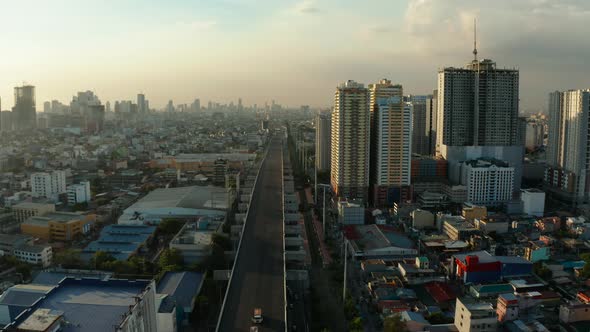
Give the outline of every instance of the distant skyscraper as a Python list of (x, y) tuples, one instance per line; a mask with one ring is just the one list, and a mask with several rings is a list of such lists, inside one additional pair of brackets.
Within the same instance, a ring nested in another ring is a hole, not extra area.
[(379, 83), (369, 85), (371, 105), (371, 137), (370, 154), (371, 158), (370, 165), (370, 182), (372, 202), (376, 206), (391, 206), (394, 202), (398, 202), (403, 199), (409, 199), (409, 189), (411, 174), (412, 104), (404, 102), (402, 85), (392, 84), (389, 80), (382, 79)]
[(430, 127), (429, 129), (431, 110), (428, 109), (431, 104), (432, 96), (424, 95), (414, 96), (413, 94), (408, 101), (413, 105), (412, 136), (412, 153), (423, 155), (430, 155)]
[(147, 111), (145, 95), (143, 94), (138, 94), (137, 97), (137, 104), (138, 112), (142, 113), (146, 113)]
[(8, 132), (13, 130), (13, 126), (12, 113), (11, 111), (1, 111), (0, 114), (0, 131), (4, 132)]
[(590, 194), (590, 132), (588, 123), (590, 110), (590, 90), (570, 90), (563, 92), (552, 92), (549, 97), (549, 126), (547, 160), (547, 169), (545, 175), (545, 179), (548, 189), (571, 201), (578, 203), (588, 202)]
[(57, 100), (52, 100), (51, 105), (51, 112), (53, 113), (57, 113), (62, 114), (66, 113), (66, 106)]
[(171, 101), (170, 99), (166, 107), (166, 112), (175, 112), (175, 108), (174, 107), (172, 99)]
[(35, 87), (30, 85), (25, 85), (21, 87), (15, 87), (15, 105), (13, 108), (13, 126), (18, 130), (36, 128), (36, 110)]
[(45, 101), (47, 102), (44, 102), (44, 113), (50, 113), (51, 111), (51, 103), (49, 101)]
[(331, 185), (337, 196), (362, 199), (366, 201), (368, 193), (369, 175), (369, 130), (370, 126), (369, 95), (368, 90), (361, 84), (350, 80), (337, 87), (335, 94), (335, 105), (332, 113), (331, 134)]
[(196, 99), (195, 99), (191, 105), (191, 108), (192, 112), (200, 112), (201, 108), (200, 99), (198, 98)]
[(83, 116), (87, 115), (89, 111), (91, 106), (100, 105), (101, 103), (98, 97), (93, 92), (88, 90), (89, 91), (78, 92), (76, 96), (73, 97), (70, 103), (70, 109), (73, 114), (79, 114)]
[(428, 155), (434, 155), (436, 149), (437, 129), (437, 106), (438, 90), (434, 90), (432, 98), (426, 100), (426, 122), (425, 129), (427, 133), (428, 139)]
[(86, 123), (86, 130), (91, 133), (98, 133), (102, 130), (104, 126), (105, 112), (105, 106), (101, 105), (91, 105), (86, 116), (85, 115)]
[(545, 124), (533, 121), (527, 121), (526, 125), (525, 134), (525, 147), (532, 150), (543, 145), (544, 144), (545, 128)]
[(326, 171), (330, 170), (330, 155), (331, 153), (330, 148), (331, 134), (330, 136), (331, 128), (331, 123), (330, 114), (318, 114), (315, 121), (316, 131), (316, 143), (315, 152), (316, 156), (315, 165), (318, 171)]
[(238, 104), (237, 109), (239, 112), (243, 110), (242, 100), (240, 97), (238, 100)]
[(106, 105), (105, 110), (108, 113), (112, 112), (111, 111), (111, 106), (110, 101), (107, 101), (105, 105)]

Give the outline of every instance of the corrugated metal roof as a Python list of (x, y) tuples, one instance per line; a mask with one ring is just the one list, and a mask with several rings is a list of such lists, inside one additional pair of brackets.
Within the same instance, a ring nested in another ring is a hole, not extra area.
[(184, 308), (189, 308), (192, 306), (193, 298), (197, 296), (200, 291), (204, 277), (203, 273), (191, 272), (167, 272), (158, 284), (157, 287), (157, 293), (170, 295), (172, 300), (176, 302), (176, 304)]

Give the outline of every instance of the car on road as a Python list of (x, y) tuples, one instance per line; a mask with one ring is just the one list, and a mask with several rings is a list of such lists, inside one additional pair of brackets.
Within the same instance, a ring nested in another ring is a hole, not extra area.
[(260, 324), (263, 322), (262, 309), (260, 308), (255, 308), (254, 310), (254, 314), (252, 318), (252, 322), (256, 324)]

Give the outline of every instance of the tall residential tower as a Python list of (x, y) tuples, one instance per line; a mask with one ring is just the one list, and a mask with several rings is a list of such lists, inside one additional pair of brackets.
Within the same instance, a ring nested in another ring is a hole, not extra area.
[(549, 95), (549, 125), (547, 159), (547, 168), (545, 174), (547, 189), (570, 201), (577, 203), (587, 202), (590, 194), (590, 138), (589, 134), (590, 90), (571, 90), (563, 92), (554, 92)]
[(15, 97), (15, 104), (12, 111), (13, 121), (13, 125), (16, 130), (29, 129), (36, 128), (36, 110), (35, 87), (30, 85), (25, 85), (21, 87), (15, 87), (14, 95)]
[(436, 153), (448, 160), (450, 170), (459, 167), (460, 163), (481, 158), (492, 158), (507, 162), (514, 170), (513, 194), (519, 195), (524, 154), (524, 147), (521, 139), (519, 117), (519, 69), (499, 69), (493, 60), (485, 59), (480, 62), (477, 58), (477, 49), (474, 48), (474, 59), (463, 68), (448, 67), (440, 70), (438, 74)]
[(403, 89), (401, 85), (393, 84), (388, 80), (383, 79), (377, 83), (369, 85), (371, 105), (371, 134), (370, 157), (370, 192), (373, 205), (378, 206), (392, 206), (394, 202), (398, 202), (402, 199), (409, 199), (411, 195), (409, 189), (411, 172), (412, 104), (403, 102)]
[(315, 162), (315, 166), (318, 171), (330, 171), (330, 156), (331, 124), (330, 114), (317, 114), (315, 121), (316, 130), (315, 151), (316, 158)]
[(334, 109), (332, 113), (331, 134), (331, 186), (338, 197), (366, 200), (368, 195), (369, 175), (369, 132), (370, 128), (369, 93), (363, 84), (350, 80), (339, 85), (336, 90)]

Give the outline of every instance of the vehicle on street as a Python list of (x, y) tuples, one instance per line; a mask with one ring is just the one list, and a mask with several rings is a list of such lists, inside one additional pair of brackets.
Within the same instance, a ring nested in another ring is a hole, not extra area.
[(263, 321), (262, 313), (262, 309), (260, 308), (255, 308), (254, 310), (254, 314), (252, 318), (252, 322), (256, 324), (261, 324)]

